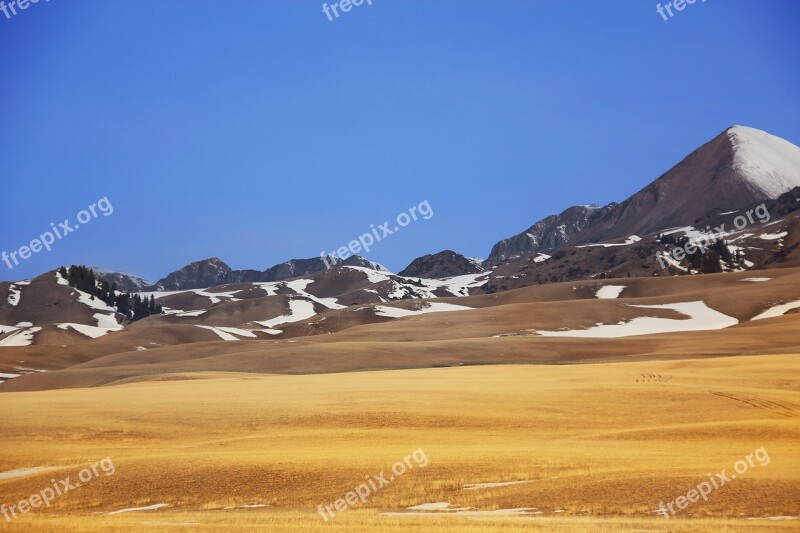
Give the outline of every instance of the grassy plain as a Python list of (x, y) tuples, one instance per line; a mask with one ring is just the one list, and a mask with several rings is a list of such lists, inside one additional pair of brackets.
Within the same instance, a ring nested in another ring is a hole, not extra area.
[[(0, 394), (3, 430), (0, 471), (49, 466), (52, 470), (0, 481), (0, 503), (13, 504), (69, 475), (74, 480), (84, 466), (110, 456), (117, 470), (111, 477), (103, 475), (55, 500), (50, 508), (37, 508), (8, 524), (14, 531), (252, 531), (523, 531), (637, 531), (725, 531), (798, 530), (800, 520), (783, 519), (800, 515), (800, 355), (783, 355), (595, 364), (482, 366), (294, 376), (217, 373), (193, 373), (93, 388)], [(734, 463), (763, 446), (769, 454), (769, 464), (756, 466), (668, 520), (654, 513), (660, 501), (669, 502), (707, 479), (707, 472), (732, 471)], [(423, 470), (416, 465), (367, 499), (325, 522), (317, 511), (317, 504), (330, 504), (382, 470), (390, 477), (390, 466), (421, 447), (429, 463)], [(436, 501), (484, 512), (459, 514), (443, 511), (397, 516), (409, 507)], [(109, 511), (167, 503), (162, 509), (109, 515)], [(465, 489), (465, 484), (528, 481), (494, 488)], [(528, 508), (528, 514), (511, 515), (502, 510)]]

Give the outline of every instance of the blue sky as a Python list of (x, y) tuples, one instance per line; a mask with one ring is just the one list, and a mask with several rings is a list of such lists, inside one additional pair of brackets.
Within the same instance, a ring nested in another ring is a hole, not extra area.
[(800, 3), (789, 0), (710, 0), (689, 5), (666, 23), (656, 12), (654, 1), (571, 1), (373, 0), (329, 22), (317, 0), (188, 1), (52, 0), (32, 5), (9, 20), (0, 12), (0, 250), (13, 251), (104, 196), (114, 207), (112, 216), (102, 216), (10, 270), (0, 262), (0, 279), (13, 280), (34, 276), (63, 264), (82, 263), (133, 272), (154, 280), (192, 261), (216, 255), (235, 268), (263, 269), (287, 259), (311, 257), (341, 245), (426, 199), (435, 216), (414, 223), (378, 244), (367, 256), (398, 272), (415, 257), (449, 248), (470, 256), (486, 257), (493, 243), (571, 205), (624, 200), (731, 124), (754, 126), (800, 144), (799, 67)]

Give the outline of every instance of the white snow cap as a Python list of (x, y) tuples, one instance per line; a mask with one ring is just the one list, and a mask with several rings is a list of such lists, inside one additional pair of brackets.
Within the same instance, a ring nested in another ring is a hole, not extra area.
[(752, 186), (771, 198), (776, 198), (782, 194), (800, 185), (800, 148), (792, 143), (761, 130), (742, 126), (733, 126), (726, 131), (734, 147), (734, 167), (741, 171)]

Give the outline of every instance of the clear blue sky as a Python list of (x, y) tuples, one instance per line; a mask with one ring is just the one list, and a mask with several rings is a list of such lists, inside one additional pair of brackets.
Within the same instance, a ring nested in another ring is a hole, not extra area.
[(493, 243), (573, 204), (619, 202), (652, 181), (695, 148), (733, 124), (751, 125), (800, 144), (800, 3), (790, 0), (699, 0), (665, 23), (649, 0), (581, 1), (373, 0), (329, 23), (318, 0), (165, 1), (43, 0), (8, 20), (0, 12), (0, 250), (12, 251), (102, 197), (108, 197), (115, 213), (94, 221), (11, 270), (0, 262), (0, 279), (13, 280), (34, 276), (62, 264), (81, 263), (128, 271), (154, 280), (192, 261), (216, 255), (235, 268), (263, 269), (290, 258), (312, 257), (345, 243), (425, 199), (434, 209), (433, 219), (416, 222), (380, 243), (367, 256), (397, 271), (417, 256), (450, 248), (470, 256), (486, 257)]

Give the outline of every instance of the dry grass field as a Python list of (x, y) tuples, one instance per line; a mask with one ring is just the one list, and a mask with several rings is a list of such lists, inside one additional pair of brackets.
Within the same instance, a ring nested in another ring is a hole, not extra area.
[[(800, 356), (785, 355), (561, 365), (503, 365), (296, 376), (218, 373), (160, 375), (93, 388), (0, 394), (3, 430), (0, 472), (47, 466), (48, 470), (0, 481), (0, 503), (12, 505), (70, 475), (73, 485), (80, 469), (109, 456), (116, 473), (100, 476), (54, 500), (50, 508), (39, 507), (3, 526), (15, 531), (469, 531), (728, 531), (797, 530), (800, 526)], [(724, 468), (730, 476), (736, 463), (763, 446), (769, 455), (768, 465), (758, 461), (744, 473), (669, 519), (654, 513), (660, 501), (671, 502)], [(325, 523), (316, 506), (329, 505), (381, 471), (389, 479), (392, 464), (421, 449), (427, 463), (409, 460), (413, 468)], [(470, 511), (408, 511), (409, 507), (439, 502)], [(166, 503), (161, 509), (107, 515), (114, 511)], [(525, 483), (473, 488), (464, 485), (525, 481)]]

